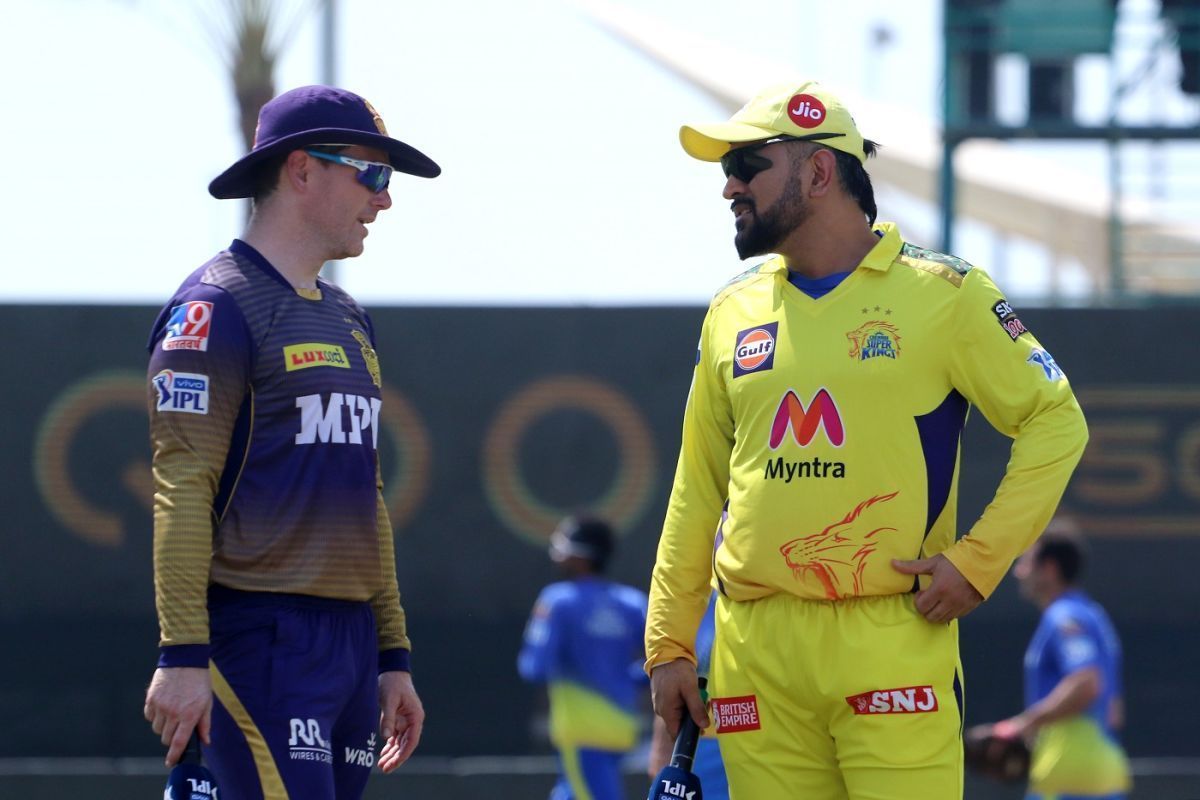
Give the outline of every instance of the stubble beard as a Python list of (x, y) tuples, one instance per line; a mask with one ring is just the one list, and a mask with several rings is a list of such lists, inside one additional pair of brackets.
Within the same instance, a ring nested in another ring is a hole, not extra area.
[(774, 205), (760, 214), (757, 206), (751, 198), (745, 201), (750, 207), (750, 217), (748, 223), (735, 234), (735, 247), (741, 260), (777, 252), (780, 244), (798, 227), (803, 223), (809, 214), (797, 179), (793, 176), (786, 185), (783, 193)]

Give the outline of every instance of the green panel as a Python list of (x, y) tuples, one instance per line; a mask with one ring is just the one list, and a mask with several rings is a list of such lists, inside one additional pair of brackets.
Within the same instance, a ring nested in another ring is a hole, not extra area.
[(1034, 59), (1066, 58), (1089, 53), (1109, 53), (1112, 47), (1115, 10), (1112, 0), (1007, 0), (1003, 2), (968, 8), (947, 8), (947, 42), (949, 50), (962, 52), (1018, 53)]
[(997, 51), (1023, 54), (1031, 58), (1059, 57), (1095, 53), (1108, 53), (1112, 47), (1115, 12), (1112, 0), (1107, 0), (1009, 0), (1002, 8), (997, 40)]

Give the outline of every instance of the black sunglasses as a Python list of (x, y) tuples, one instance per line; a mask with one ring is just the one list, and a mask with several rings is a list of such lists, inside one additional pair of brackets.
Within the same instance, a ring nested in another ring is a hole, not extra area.
[(748, 183), (759, 173), (772, 167), (774, 162), (757, 152), (761, 149), (776, 142), (795, 141), (816, 141), (842, 135), (826, 133), (801, 137), (787, 136), (779, 136), (752, 145), (731, 149), (719, 159), (726, 177), (734, 177), (744, 183)]
[(759, 173), (771, 168), (775, 163), (768, 158), (758, 153), (761, 149), (773, 143), (784, 141), (798, 141), (798, 137), (777, 137), (751, 145), (732, 149), (721, 156), (720, 161), (725, 177), (734, 177), (744, 183), (748, 183)]

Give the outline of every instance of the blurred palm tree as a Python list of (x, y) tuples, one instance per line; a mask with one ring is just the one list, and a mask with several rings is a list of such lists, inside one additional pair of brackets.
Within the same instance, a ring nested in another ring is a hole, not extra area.
[(274, 73), (278, 57), (293, 38), (301, 22), (321, 0), (310, 0), (300, 3), (288, 3), (275, 0), (221, 0), (222, 13), (206, 15), (203, 27), (225, 63), (238, 107), (240, 130), (247, 149), (252, 148), (259, 109), (276, 94)]

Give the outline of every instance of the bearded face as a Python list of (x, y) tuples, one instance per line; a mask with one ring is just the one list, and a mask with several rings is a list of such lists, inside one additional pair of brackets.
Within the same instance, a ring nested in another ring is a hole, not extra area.
[(805, 221), (811, 212), (804, 200), (798, 170), (789, 169), (781, 196), (767, 207), (761, 207), (753, 197), (747, 195), (736, 198), (733, 204), (740, 212), (735, 222), (736, 233), (734, 242), (739, 258), (743, 260), (748, 258), (777, 252), (780, 245), (791, 233)]

